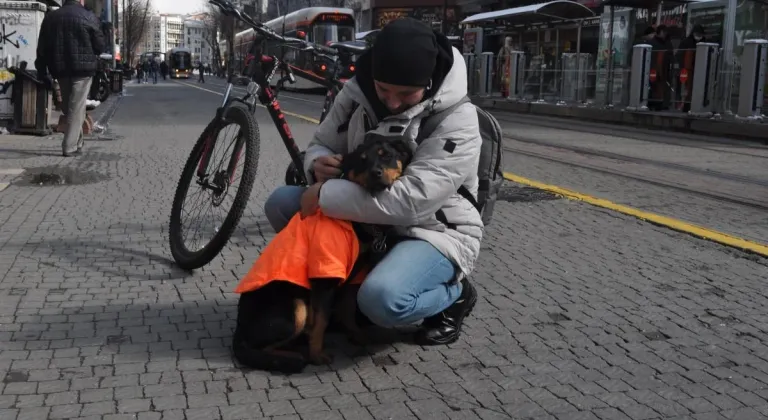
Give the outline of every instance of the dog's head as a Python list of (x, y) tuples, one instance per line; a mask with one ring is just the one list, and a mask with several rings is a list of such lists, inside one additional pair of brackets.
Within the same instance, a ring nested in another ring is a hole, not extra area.
[(382, 136), (374, 136), (367, 139), (352, 152), (342, 159), (342, 169), (348, 179), (362, 186), (374, 194), (389, 188), (402, 175), (405, 168), (412, 158), (412, 152), (406, 141), (401, 138), (389, 138)]

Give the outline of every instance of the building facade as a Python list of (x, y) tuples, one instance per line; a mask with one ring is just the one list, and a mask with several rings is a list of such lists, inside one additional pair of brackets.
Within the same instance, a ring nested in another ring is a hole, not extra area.
[(182, 15), (166, 14), (154, 14), (151, 18), (144, 41), (142, 45), (142, 52), (155, 52), (164, 53), (169, 49), (182, 46), (184, 30), (184, 19)]
[(211, 62), (212, 54), (210, 46), (207, 41), (205, 35), (205, 24), (204, 20), (187, 17), (184, 21), (184, 38), (182, 44), (182, 46), (190, 49), (192, 53), (192, 59), (193, 63), (201, 62), (208, 65)]

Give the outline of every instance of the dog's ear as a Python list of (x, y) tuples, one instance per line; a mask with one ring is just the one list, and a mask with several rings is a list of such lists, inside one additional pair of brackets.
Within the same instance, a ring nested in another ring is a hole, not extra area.
[(400, 156), (400, 158), (403, 162), (405, 164), (409, 163), (413, 156), (413, 152), (409, 145), (403, 139), (399, 139), (390, 143), (392, 146)]

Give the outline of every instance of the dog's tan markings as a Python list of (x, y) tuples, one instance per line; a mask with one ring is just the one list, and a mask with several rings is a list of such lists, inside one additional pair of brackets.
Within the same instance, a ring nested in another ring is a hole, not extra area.
[(308, 311), (307, 306), (305, 301), (301, 299), (294, 299), (294, 315), (295, 331), (299, 333), (304, 331), (309, 321), (308, 316)]
[(387, 185), (392, 185), (396, 180), (402, 176), (403, 165), (401, 161), (397, 160), (397, 168), (388, 168), (384, 170), (383, 175), (383, 179)]

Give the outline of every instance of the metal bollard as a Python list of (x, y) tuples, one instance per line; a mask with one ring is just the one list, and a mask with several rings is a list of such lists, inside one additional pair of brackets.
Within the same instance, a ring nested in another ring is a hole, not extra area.
[(510, 55), (510, 74), (508, 90), (508, 100), (520, 100), (524, 99), (524, 82), (525, 60), (525, 54), (521, 51), (512, 51)]
[(737, 117), (751, 119), (763, 119), (762, 109), (763, 105), (764, 85), (766, 69), (766, 59), (768, 55), (768, 40), (751, 39), (744, 41), (744, 49), (742, 55), (741, 65), (742, 69), (740, 83)]
[(477, 56), (473, 53), (463, 53), (467, 71), (467, 89), (469, 95), (474, 95), (476, 92), (476, 79), (477, 81), (476, 72)]
[(697, 43), (696, 48), (696, 54), (694, 66), (692, 92), (690, 108), (690, 114), (697, 116), (711, 116), (714, 114), (715, 102), (714, 98), (719, 72), (718, 73), (720, 53), (719, 45), (715, 43)]
[(562, 73), (561, 88), (561, 99), (557, 105), (565, 105), (569, 102), (581, 102), (583, 98), (582, 92), (586, 89), (587, 81), (587, 69), (589, 61), (589, 54), (585, 53), (563, 53), (561, 56)]
[(494, 58), (494, 54), (490, 52), (485, 52), (480, 54), (480, 81), (478, 95), (486, 97), (491, 96), (493, 83)]
[(651, 56), (652, 46), (647, 44), (638, 44), (633, 47), (633, 53), (631, 66), (630, 81), (629, 103), (627, 109), (633, 111), (648, 111), (648, 98), (650, 86), (650, 76)]

